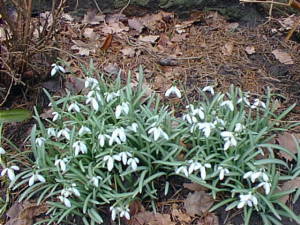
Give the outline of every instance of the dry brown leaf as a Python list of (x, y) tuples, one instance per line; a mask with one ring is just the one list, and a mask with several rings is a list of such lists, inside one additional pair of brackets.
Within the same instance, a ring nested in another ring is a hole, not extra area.
[(230, 43), (226, 43), (221, 49), (221, 50), (223, 54), (223, 55), (228, 56), (232, 55), (233, 50), (234, 46), (233, 43), (229, 42)]
[[(297, 154), (297, 145), (295, 142), (297, 139), (299, 143), (300, 138), (300, 134), (294, 134), (286, 132), (285, 132), (282, 134), (278, 135), (278, 136), (276, 139), (279, 145), (290, 151), (291, 153), (296, 154)], [(293, 159), (290, 155), (282, 151), (279, 151), (279, 155), (284, 158), (290, 161)]]
[(247, 46), (245, 49), (246, 53), (250, 55), (255, 53), (255, 47), (253, 46)]
[(178, 221), (182, 224), (186, 223), (190, 224), (190, 223), (192, 219), (190, 216), (185, 213), (184, 213), (177, 208), (179, 207), (175, 205), (175, 207), (173, 204), (172, 208), (172, 212), (171, 213), (173, 218), (176, 217)]
[(169, 214), (161, 214), (157, 213), (155, 214), (151, 212), (147, 211), (136, 214), (136, 215), (131, 218), (131, 219), (129, 222), (130, 225), (175, 225), (175, 223), (171, 221), (170, 216)]
[(136, 52), (135, 53), (135, 48), (133, 47), (127, 46), (129, 47), (126, 47), (121, 50), (120, 50), (123, 55), (126, 56), (130, 57), (134, 57)]
[(110, 73), (108, 74), (113, 74), (117, 75), (119, 73), (120, 69), (116, 63), (110, 63), (107, 65), (103, 67), (105, 68), (103, 68), (105, 72)]
[[(300, 188), (300, 177), (297, 177), (292, 180), (285, 182), (282, 186), (280, 192), (288, 191), (289, 190), (293, 189)], [(288, 200), (289, 196), (290, 195), (284, 195), (286, 196), (281, 197), (279, 200), (283, 203), (285, 204)]]
[(179, 34), (185, 33), (187, 28), (189, 28), (195, 21), (193, 20), (189, 20), (191, 21), (185, 21), (180, 24), (176, 24), (175, 27), (176, 32)]
[(112, 34), (108, 34), (101, 48), (101, 49), (105, 51), (110, 47), (112, 43), (113, 35)]
[(139, 36), (138, 40), (144, 42), (151, 43), (155, 43), (156, 41), (159, 37), (158, 35), (148, 35), (146, 36)]
[(74, 94), (78, 94), (83, 88), (84, 90), (85, 84), (85, 80), (74, 76), (73, 75), (67, 76), (66, 75), (66, 80), (64, 82), (65, 89), (66, 87), (70, 92)]
[(86, 28), (83, 33), (83, 35), (84, 37), (89, 39), (92, 40), (96, 40), (98, 39), (97, 35), (94, 31), (94, 29), (90, 28)]
[(225, 29), (232, 31), (236, 30), (239, 26), (239, 23), (235, 22), (234, 23), (230, 23), (224, 27), (227, 28)]
[(74, 50), (79, 50), (78, 54), (84, 56), (89, 56), (90, 52), (95, 53), (96, 49), (97, 47), (98, 49), (98, 44), (96, 42), (92, 42), (88, 43), (88, 44), (80, 40), (72, 40), (72, 42), (76, 45), (71, 46), (71, 49)]
[(188, 33), (178, 34), (177, 33), (172, 37), (171, 41), (174, 42), (180, 42), (184, 41), (188, 38), (189, 34)]
[(141, 33), (144, 27), (143, 23), (137, 18), (131, 18), (133, 19), (128, 19), (128, 25), (129, 27), (134, 29), (138, 31), (140, 33)]
[(199, 184), (195, 183), (185, 183), (184, 182), (183, 187), (188, 189), (192, 191), (205, 191), (209, 189)]
[(196, 224), (201, 225), (219, 225), (219, 221), (217, 216), (213, 213), (209, 213), (205, 214), (202, 218), (201, 216), (200, 221)]
[(205, 212), (207, 212), (209, 208), (213, 205), (214, 201), (210, 195), (203, 191), (197, 191), (199, 192), (189, 193), (187, 197), (184, 201), (184, 206), (188, 214), (191, 216), (199, 215)]
[(277, 49), (275, 50), (272, 51), (272, 52), (277, 60), (282, 63), (288, 65), (294, 64), (294, 63), (289, 53), (282, 51), (284, 50)]
[(106, 34), (112, 34), (119, 33), (124, 31), (128, 31), (129, 29), (130, 28), (126, 26), (121, 22), (113, 22), (111, 23), (110, 23), (102, 28), (102, 31)]
[(84, 24), (90, 24), (94, 25), (97, 24), (101, 24), (99, 23), (105, 21), (105, 15), (97, 15), (96, 12), (98, 11), (94, 10), (89, 10), (85, 16), (84, 14), (84, 18), (82, 22)]

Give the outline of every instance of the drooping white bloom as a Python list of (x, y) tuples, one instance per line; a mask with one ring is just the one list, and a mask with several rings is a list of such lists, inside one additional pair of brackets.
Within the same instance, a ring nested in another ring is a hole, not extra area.
[(251, 108), (254, 109), (258, 107), (266, 108), (266, 104), (262, 101), (258, 99), (255, 99), (253, 104), (252, 104)]
[(84, 142), (80, 141), (77, 141), (73, 143), (72, 147), (74, 148), (75, 152), (75, 156), (77, 156), (80, 152), (84, 154), (87, 153), (87, 148)]
[(106, 101), (109, 102), (113, 100), (115, 98), (120, 96), (120, 91), (116, 91), (118, 92), (114, 92), (108, 93), (109, 92), (104, 93), (104, 96), (106, 96)]
[(197, 127), (204, 133), (205, 137), (209, 137), (211, 133), (211, 130), (215, 128), (215, 125), (212, 123), (202, 122), (204, 123), (197, 123), (196, 126)]
[(177, 87), (175, 86), (173, 86), (167, 90), (165, 94), (166, 97), (168, 97), (172, 94), (174, 94), (179, 98), (181, 98), (181, 93)]
[(77, 190), (76, 185), (77, 184), (73, 183), (72, 182), (71, 187), (70, 186), (67, 190), (71, 192), (73, 194), (78, 197), (80, 197), (80, 193), (78, 189)]
[(114, 165), (114, 158), (112, 156), (108, 155), (106, 155), (105, 157), (104, 155), (103, 161), (107, 161), (107, 167), (108, 171), (111, 171), (113, 169)]
[(176, 175), (177, 174), (182, 173), (187, 177), (189, 176), (189, 174), (187, 166), (181, 166), (175, 170)]
[(90, 181), (94, 186), (98, 188), (99, 186), (99, 181), (102, 180), (102, 177), (98, 176), (95, 176), (91, 177)]
[(169, 139), (168, 135), (159, 127), (153, 127), (149, 129), (148, 134), (152, 134), (153, 132), (154, 140), (155, 141), (156, 141), (160, 138), (158, 137), (162, 137), (166, 139), (167, 140)]
[(100, 110), (99, 109), (99, 105), (97, 99), (93, 97), (87, 97), (86, 104), (91, 104), (92, 108), (96, 111)]
[(68, 112), (72, 112), (70, 111), (76, 112), (80, 112), (80, 108), (79, 107), (76, 103), (72, 103), (68, 108)]
[(122, 161), (123, 165), (126, 165), (127, 163), (127, 161), (128, 157), (132, 157), (132, 154), (128, 152), (122, 152), (118, 154), (120, 158)]
[(80, 137), (81, 136), (82, 136), (86, 134), (91, 134), (92, 133), (90, 129), (88, 127), (82, 126), (79, 131), (78, 133)]
[(66, 207), (70, 208), (72, 206), (70, 200), (66, 197), (62, 196), (58, 196), (58, 199), (62, 202), (63, 202)]
[(127, 163), (132, 169), (134, 172), (137, 168), (137, 164), (139, 163), (139, 159), (137, 158), (132, 158), (128, 159)]
[(191, 114), (184, 114), (182, 118), (182, 119), (187, 121), (189, 124), (193, 124), (198, 122), (197, 118), (194, 116), (189, 115)]
[(228, 149), (232, 146), (233, 146), (233, 147), (237, 145), (237, 142), (232, 132), (226, 131), (222, 132), (221, 131), (221, 136), (222, 136), (225, 142), (223, 149), (226, 151)]
[(120, 210), (120, 217), (124, 217), (128, 220), (130, 220), (129, 208), (123, 208), (121, 209)]
[(137, 132), (138, 126), (138, 124), (136, 123), (132, 123), (131, 126), (129, 126), (126, 128), (134, 132)]
[(87, 79), (86, 77), (85, 84), (85, 88), (89, 88), (94, 89), (96, 88), (99, 89), (99, 84), (98, 80), (97, 80), (94, 78), (88, 77)]
[(206, 92), (206, 91), (211, 93), (211, 95), (214, 95), (214, 90), (212, 86), (207, 86), (203, 88), (202, 91), (205, 92)]
[(15, 175), (14, 171), (19, 170), (19, 167), (17, 166), (10, 166), (12, 167), (5, 168), (2, 170), (1, 175), (1, 176), (5, 176), (3, 175), (7, 174), (8, 178), (12, 181), (16, 180), (15, 179)]
[(66, 72), (64, 68), (63, 67), (56, 64), (52, 64), (51, 66), (53, 67), (51, 71), (51, 76), (54, 76), (57, 72), (61, 71), (59, 72), (65, 73)]
[(64, 159), (59, 159), (55, 160), (55, 163), (54, 164), (60, 168), (62, 172), (66, 171), (66, 164), (68, 161), (68, 159), (66, 158), (62, 158)]
[(191, 104), (186, 107), (186, 108), (190, 109), (192, 116), (194, 116), (198, 115), (201, 120), (203, 120), (205, 117), (205, 113), (204, 115), (203, 108), (201, 107), (197, 108), (193, 107), (195, 106)]
[(41, 147), (45, 142), (47, 140), (43, 137), (39, 137), (38, 139), (37, 137), (35, 141), (37, 145)]
[(189, 174), (191, 174), (195, 171), (200, 169), (202, 166), (202, 164), (198, 162), (191, 160), (188, 162), (190, 163), (188, 171)]
[(110, 208), (111, 214), (111, 218), (113, 222), (116, 218), (117, 213), (118, 215), (118, 209), (112, 206)]
[(65, 128), (63, 129), (59, 131), (58, 130), (57, 137), (58, 139), (60, 136), (64, 136), (67, 140), (70, 140), (70, 130), (67, 128)]
[(216, 117), (213, 123), (215, 126), (219, 124), (221, 124), (221, 126), (225, 126), (225, 124), (226, 124), (224, 120), (217, 117)]
[(261, 171), (256, 172), (254, 171), (250, 171), (246, 173), (245, 173), (243, 177), (245, 179), (249, 178), (250, 177), (252, 183), (255, 183), (256, 179), (259, 179), (257, 178), (262, 177), (265, 182), (269, 181), (269, 179), (266, 173), (265, 173)]
[(240, 132), (244, 130), (245, 128), (245, 126), (240, 123), (237, 123), (235, 126), (234, 132), (235, 131), (236, 132)]
[(252, 194), (250, 191), (249, 194), (243, 195), (244, 194), (240, 194), (240, 201), (238, 205), (237, 204), (237, 208), (243, 208), (246, 204), (250, 207), (254, 206), (258, 204), (258, 202), (257, 198), (253, 195)]
[(230, 110), (230, 111), (234, 111), (234, 106), (232, 101), (228, 100), (226, 101), (224, 101), (219, 105), (223, 107), (224, 106), (228, 107)]
[(201, 163), (200, 171), (201, 179), (204, 180), (205, 180), (206, 176), (206, 168), (211, 168), (211, 164), (207, 163), (206, 162), (203, 166)]
[(122, 128), (117, 128), (113, 131), (111, 136), (110, 137), (109, 143), (110, 147), (115, 141), (117, 144), (121, 144), (121, 142), (126, 142), (126, 134), (124, 128), (120, 127)]
[(271, 187), (271, 183), (267, 182), (263, 181), (265, 182), (262, 182), (256, 186), (257, 188), (262, 187), (264, 188), (265, 192), (266, 196), (267, 195), (270, 193)]
[(115, 113), (116, 118), (117, 118), (118, 120), (123, 112), (126, 116), (129, 112), (129, 104), (128, 102), (124, 102), (120, 105), (117, 105)]
[(60, 114), (57, 112), (52, 112), (53, 117), (52, 120), (53, 122), (59, 119), (60, 118)]
[(105, 144), (105, 135), (99, 134), (98, 137), (98, 139), (100, 147), (103, 147)]
[(5, 148), (0, 147), (0, 155), (3, 154), (5, 154), (7, 152), (3, 149)]
[(33, 175), (29, 178), (29, 182), (28, 185), (31, 186), (33, 185), (35, 181), (40, 181), (41, 183), (45, 183), (46, 181), (44, 177), (36, 172), (37, 173), (33, 173)]
[(223, 180), (225, 175), (231, 172), (228, 170), (228, 169), (221, 166), (218, 167), (219, 173), (219, 179), (222, 180)]
[(47, 128), (47, 133), (48, 137), (52, 137), (53, 135), (55, 137), (57, 134), (55, 128)]

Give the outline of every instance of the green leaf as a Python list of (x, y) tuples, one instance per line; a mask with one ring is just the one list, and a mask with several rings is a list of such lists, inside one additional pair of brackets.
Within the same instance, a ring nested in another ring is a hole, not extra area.
[(23, 109), (11, 109), (9, 110), (0, 110), (0, 123), (6, 123), (17, 122), (21, 122), (27, 119), (31, 118), (32, 114), (29, 110)]

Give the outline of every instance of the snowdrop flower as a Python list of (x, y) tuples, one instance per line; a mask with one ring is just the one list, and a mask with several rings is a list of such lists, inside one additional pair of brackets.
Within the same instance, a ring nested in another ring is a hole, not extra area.
[(254, 206), (258, 204), (258, 202), (257, 198), (253, 195), (252, 194), (250, 191), (249, 194), (243, 195), (244, 194), (240, 194), (240, 201), (238, 205), (237, 204), (237, 208), (243, 208), (246, 204), (250, 207)]
[(61, 71), (59, 72), (66, 73), (65, 69), (63, 67), (56, 64), (52, 64), (51, 66), (53, 67), (51, 71), (51, 76), (54, 76), (57, 72)]
[(48, 138), (49, 137), (55, 136), (54, 137), (58, 134), (56, 134), (56, 130), (53, 128), (48, 128), (47, 131)]
[(83, 154), (87, 153), (87, 148), (84, 142), (80, 141), (75, 141), (77, 142), (74, 142), (72, 146), (75, 150), (75, 156), (77, 156), (81, 151)]
[(98, 137), (98, 139), (100, 147), (103, 147), (105, 144), (105, 135), (99, 134)]
[(153, 132), (154, 137), (154, 141), (156, 141), (160, 138), (158, 137), (162, 137), (166, 139), (167, 140), (169, 139), (168, 135), (159, 127), (151, 127), (153, 128), (149, 129), (148, 134), (152, 134)]
[(104, 93), (104, 96), (106, 96), (106, 101), (109, 102), (113, 100), (115, 98), (120, 96), (120, 91), (116, 91), (118, 92), (107, 93), (109, 92)]
[(177, 174), (182, 173), (187, 177), (189, 176), (189, 172), (188, 171), (187, 166), (181, 166), (175, 170), (176, 175)]
[(92, 97), (87, 97), (86, 104), (89, 104), (90, 103), (92, 107), (95, 111), (98, 111), (99, 109), (99, 105), (96, 98)]
[(3, 169), (1, 173), (1, 176), (5, 176), (3, 175), (7, 174), (9, 179), (12, 181), (16, 180), (15, 179), (15, 175), (14, 171), (19, 170), (19, 167), (17, 166), (11, 166), (11, 167)]
[(184, 115), (183, 115), (182, 119), (185, 120), (190, 124), (197, 123), (198, 121), (196, 117), (194, 116), (188, 115), (190, 114), (186, 114)]
[(44, 183), (46, 182), (45, 178), (41, 175), (40, 175), (37, 173), (32, 173), (34, 174), (30, 177), (28, 185), (31, 186), (33, 185), (35, 181), (41, 181), (39, 182)]
[(92, 89), (99, 88), (99, 84), (98, 80), (97, 80), (94, 78), (88, 77), (87, 79), (86, 77), (85, 84), (85, 88), (89, 88), (90, 87)]
[(118, 154), (120, 158), (122, 161), (123, 165), (126, 165), (127, 163), (127, 161), (128, 157), (132, 157), (132, 154), (128, 152), (122, 152)]
[(236, 132), (240, 132), (245, 129), (245, 126), (240, 123), (237, 123), (235, 126), (234, 132), (235, 131)]
[(60, 117), (59, 113), (57, 112), (52, 112), (53, 117), (52, 120), (53, 122), (59, 119)]
[(131, 126), (129, 126), (126, 128), (134, 132), (137, 132), (138, 126), (138, 124), (136, 123), (132, 123)]
[(102, 180), (102, 177), (98, 176), (95, 176), (91, 177), (90, 181), (94, 186), (98, 188), (99, 186), (99, 181)]
[(118, 208), (116, 208), (112, 206), (110, 208), (111, 214), (111, 218), (113, 222), (116, 218), (116, 214), (117, 215), (119, 211)]
[(68, 108), (68, 112), (74, 111), (75, 112), (80, 112), (80, 108), (79, 107), (76, 103), (72, 103)]
[(258, 107), (266, 108), (266, 104), (262, 101), (258, 100), (260, 99), (255, 99), (253, 105), (252, 104), (251, 108), (254, 109)]
[(181, 98), (181, 94), (179, 90), (176, 86), (173, 86), (167, 90), (165, 94), (166, 97), (168, 97), (172, 94), (174, 94), (179, 98)]
[(5, 148), (0, 147), (0, 155), (3, 154), (5, 154), (7, 152), (3, 149)]
[(221, 132), (221, 136), (222, 136), (225, 142), (224, 147), (225, 152), (229, 147), (233, 146), (233, 147), (237, 145), (237, 142), (234, 136), (233, 137), (233, 133), (228, 131), (223, 131), (225, 132)]
[(66, 158), (62, 158), (64, 159), (59, 159), (55, 160), (55, 166), (58, 166), (61, 170), (62, 172), (66, 171), (66, 164), (68, 161), (68, 159)]
[(77, 184), (73, 183), (72, 182), (71, 187), (70, 186), (67, 190), (73, 193), (75, 196), (80, 197), (80, 193), (78, 189), (77, 190), (76, 185)]
[(217, 117), (216, 118), (213, 123), (214, 125), (221, 124), (222, 126), (226, 126), (224, 125), (226, 124), (224, 120)]
[(63, 129), (59, 131), (58, 130), (57, 137), (58, 139), (60, 136), (64, 136), (67, 140), (70, 140), (70, 130), (67, 128), (65, 128)]
[(78, 133), (80, 137), (81, 136), (82, 136), (86, 134), (91, 134), (92, 133), (90, 129), (88, 127), (82, 126), (79, 131)]
[(109, 143), (110, 147), (115, 141), (117, 144), (121, 144), (121, 142), (126, 142), (126, 134), (124, 128), (120, 127), (122, 128), (119, 128), (115, 129), (110, 137)]
[(132, 169), (134, 172), (137, 168), (137, 164), (139, 163), (139, 159), (137, 158), (132, 158), (128, 159), (127, 163)]
[(203, 132), (204, 132), (204, 136), (207, 137), (209, 137), (211, 133), (211, 130), (215, 128), (214, 124), (213, 123), (209, 123), (205, 122), (203, 123), (197, 123), (196, 126), (197, 127)]
[(46, 140), (45, 138), (41, 137), (38, 138), (37, 137), (35, 141), (37, 145), (41, 147), (44, 143)]
[(114, 166), (114, 158), (112, 156), (108, 155), (106, 155), (105, 157), (104, 155), (103, 161), (107, 161), (107, 167), (108, 171), (112, 171), (112, 170)]
[(129, 103), (127, 102), (126, 102), (122, 103), (123, 104), (117, 106), (116, 108), (115, 115), (118, 120), (123, 112), (126, 116), (129, 112)]
[(246, 173), (245, 173), (243, 177), (245, 179), (249, 178), (250, 177), (252, 183), (255, 183), (256, 179), (259, 179), (257, 178), (262, 177), (265, 182), (269, 181), (269, 179), (267, 175), (267, 174), (264, 173), (260, 171), (258, 172), (250, 171)]
[(218, 167), (219, 173), (219, 179), (222, 180), (224, 179), (225, 174), (228, 174), (229, 172), (230, 171), (226, 168), (224, 168), (221, 166)]
[(206, 91), (211, 93), (211, 95), (214, 95), (214, 90), (212, 86), (207, 86), (203, 88), (202, 91), (205, 92), (206, 92)]
[(128, 220), (130, 220), (129, 208), (125, 208), (127, 209), (120, 209), (120, 217), (124, 217)]
[(227, 101), (223, 101), (220, 105), (221, 106), (225, 106), (229, 108), (231, 110), (229, 111), (234, 111), (234, 106), (232, 102), (233, 101), (228, 100)]
[(205, 180), (206, 176), (206, 168), (211, 168), (211, 164), (207, 163), (206, 162), (203, 166), (201, 163), (200, 167), (200, 171), (201, 179), (204, 180)]
[(243, 102), (248, 106), (250, 106), (251, 105), (248, 99), (249, 95), (244, 96), (246, 97), (240, 97), (242, 98), (238, 99), (237, 103), (239, 104)]
[(61, 196), (59, 196), (58, 199), (62, 202), (63, 202), (66, 207), (70, 208), (72, 206), (70, 201), (67, 197)]
[(197, 162), (195, 162), (192, 160), (190, 160), (189, 163), (190, 163), (188, 171), (189, 174), (191, 174), (195, 171), (201, 168), (202, 167), (201, 163)]

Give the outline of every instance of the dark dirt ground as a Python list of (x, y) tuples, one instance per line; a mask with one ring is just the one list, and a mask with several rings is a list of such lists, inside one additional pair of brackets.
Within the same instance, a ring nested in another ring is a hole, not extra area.
[[(153, 19), (153, 27), (144, 29), (140, 33), (130, 27), (127, 31), (116, 32), (109, 48), (105, 52), (99, 48), (107, 38), (102, 26), (80, 24), (81, 17), (76, 18), (76, 12), (72, 12), (76, 22), (63, 22), (57, 45), (60, 50), (59, 57), (68, 63), (78, 79), (83, 77), (78, 61), (87, 65), (92, 57), (97, 70), (105, 72), (108, 79), (112, 79), (116, 70), (123, 69), (121, 75), (126, 79), (126, 74), (130, 70), (135, 72), (139, 65), (143, 65), (148, 87), (162, 95), (174, 82), (183, 86), (188, 97), (195, 98), (196, 89), (209, 85), (213, 85), (219, 90), (227, 90), (231, 84), (241, 87), (245, 91), (260, 94), (265, 93), (268, 86), (275, 93), (285, 96), (279, 99), (279, 110), (283, 110), (293, 103), (298, 103), (287, 120), (294, 121), (300, 121), (300, 34), (298, 29), (293, 35), (290, 41), (283, 41), (289, 31), (282, 29), (282, 22), (288, 15), (277, 16), (266, 22), (267, 13), (265, 9), (256, 5), (233, 5), (229, 7), (211, 6), (205, 10), (183, 11), (174, 17), (168, 17), (158, 21)], [(17, 86), (12, 88), (11, 92), (3, 108), (24, 107), (32, 110), (35, 105), (41, 113), (47, 109), (48, 102), (42, 91), (43, 87), (52, 93), (60, 94), (72, 75), (68, 75), (63, 81), (47, 77), (42, 79), (36, 78), (26, 87)], [(24, 140), (30, 132), (34, 119), (23, 123), (7, 124), (4, 130), (4, 135), (22, 149), (26, 148)], [(228, 214), (221, 208), (216, 214), (219, 219), (219, 224), (242, 224), (242, 219), (239, 212)], [(123, 24), (128, 27), (128, 19), (136, 15), (143, 17), (149, 12), (133, 6), (126, 9)], [(293, 60), (293, 64), (280, 63), (271, 52), (275, 49), (279, 49), (289, 54)], [(87, 45), (78, 47), (91, 49), (88, 56), (81, 56), (77, 54), (77, 50), (71, 50), (74, 45), (73, 40), (83, 40)], [(83, 35), (83, 29), (91, 28), (98, 34), (99, 39), (93, 41)], [(165, 199), (166, 201), (179, 200), (185, 198), (187, 191), (181, 188), (181, 181), (173, 185), (183, 190), (178, 192), (174, 199)], [(141, 36), (156, 35), (160, 37), (153, 43), (142, 43), (137, 40)], [(177, 58), (175, 65), (163, 65), (162, 61), (171, 57)], [(242, 8), (236, 15), (225, 10), (233, 6)], [(300, 214), (300, 200), (292, 206), (296, 214)], [(128, 55), (121, 52), (125, 48), (134, 49), (134, 54)], [(260, 225), (259, 217), (253, 217), (252, 225)], [(292, 225), (296, 223), (285, 218), (281, 224)], [(246, 52), (246, 47), (252, 47), (256, 50), (250, 55)], [(168, 213), (168, 207), (161, 208), (164, 213)], [(183, 32), (178, 34), (178, 26), (182, 27)], [(192, 224), (200, 224), (196, 219)], [(299, 126), (294, 129), (299, 131)]]

